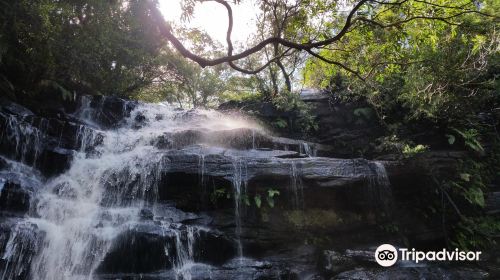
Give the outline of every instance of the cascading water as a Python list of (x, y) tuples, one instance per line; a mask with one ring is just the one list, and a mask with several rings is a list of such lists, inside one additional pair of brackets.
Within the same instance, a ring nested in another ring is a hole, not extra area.
[(5, 129), (0, 137), (10, 142), (15, 144), (13, 151), (13, 157), (17, 159), (21, 162), (30, 164), (36, 167), (38, 158), (41, 152), (41, 144), (43, 141), (43, 132), (40, 130), (47, 126), (46, 121), (42, 121), (40, 128), (34, 127), (31, 122), (25, 119), (19, 119), (13, 115), (6, 116), (7, 121), (5, 125)]
[(392, 191), (386, 169), (383, 163), (379, 161), (375, 161), (370, 164), (374, 174), (370, 175), (371, 198), (374, 204), (373, 207), (377, 209), (377, 213), (382, 213), (386, 216), (390, 216), (392, 211), (393, 205), (392, 206), (393, 200)]
[[(0, 202), (7, 201), (8, 205), (0, 205), (0, 254), (0, 279), (55, 279), (140, 279), (144, 274), (147, 279), (246, 279), (291, 278), (280, 274), (311, 269), (313, 263), (294, 265), (289, 262), (290, 251), (304, 242), (292, 244), (298, 236), (293, 231), (279, 232), (273, 224), (296, 222), (306, 210), (305, 194), (317, 192), (324, 186), (335, 193), (335, 188), (350, 182), (368, 181), (372, 196), (366, 199), (380, 204), (382, 198), (390, 199), (390, 186), (383, 163), (354, 159), (316, 158), (316, 151), (324, 152), (322, 145), (272, 136), (256, 124), (240, 116), (200, 110), (186, 111), (174, 109), (166, 105), (128, 104), (124, 100), (83, 97), (81, 108), (72, 116), (56, 123), (67, 129), (57, 130), (52, 123), (46, 131), (47, 119), (31, 115), (18, 117), (0, 115), (5, 120), (0, 143), (3, 154), (14, 160), (0, 158)], [(56, 172), (45, 169), (38, 172), (37, 157), (42, 166), (52, 163), (48, 149), (62, 147), (71, 153), (72, 162)], [(264, 249), (269, 245), (286, 249), (278, 256)], [(325, 196), (322, 206), (336, 207), (329, 196)], [(269, 190), (278, 190), (276, 201), (268, 199)], [(317, 207), (307, 196), (307, 208)], [(57, 175), (47, 180), (43, 176)], [(265, 199), (262, 205), (256, 197)]]
[(308, 155), (306, 156), (310, 157), (314, 157), (316, 156), (316, 152), (313, 147), (311, 147), (308, 143), (304, 142), (302, 142), (301, 144), (300, 142), (299, 151), (302, 154)]
[[(12, 267), (5, 270), (2, 279), (14, 279), (12, 271), (18, 271), (24, 256), (24, 248), (18, 246), (29, 243), (20, 241), (25, 235), (23, 229), (34, 227), (44, 234), (43, 241), (31, 264), (31, 278), (46, 280), (69, 279), (91, 279), (99, 264), (110, 249), (117, 236), (139, 224), (141, 210), (145, 208), (154, 208), (158, 195), (158, 185), (161, 180), (161, 173), (169, 168), (163, 156), (165, 151), (161, 151), (150, 143), (163, 134), (192, 129), (230, 129), (244, 127), (247, 122), (233, 118), (229, 119), (217, 113), (209, 111), (198, 112), (203, 116), (204, 121), (186, 119), (182, 115), (186, 112), (178, 112), (165, 105), (142, 105), (136, 109), (123, 127), (112, 130), (91, 129), (87, 126), (80, 126), (76, 139), (80, 148), (67, 172), (51, 180), (36, 194), (31, 209), (31, 217), (15, 226), (3, 257)], [(189, 268), (193, 261), (193, 243), (196, 238), (198, 230), (195, 226), (188, 226), (183, 230), (168, 222), (162, 222), (162, 227), (167, 232), (174, 232), (176, 256), (172, 262), (179, 277), (183, 279), (190, 279)], [(241, 223), (239, 215), (241, 187), (243, 180), (242, 166), (239, 162), (235, 167), (234, 183), (235, 191), (237, 235), (241, 232)], [(99, 113), (90, 106), (90, 101), (84, 99), (83, 106), (76, 115), (95, 128), (94, 117)], [(138, 126), (135, 120), (138, 115), (146, 115), (148, 122)], [(36, 137), (36, 131), (24, 131), (24, 125), (12, 124), (22, 133), (30, 133)], [(17, 141), (18, 149), (23, 150), (29, 145), (36, 147), (36, 143), (21, 143)], [(200, 154), (200, 169), (203, 178), (204, 158)], [(240, 244), (239, 251), (241, 256), (242, 252)]]
[(300, 176), (300, 170), (295, 162), (291, 162), (290, 166), (291, 172), (290, 171), (291, 176), (290, 180), (291, 180), (290, 186), (291, 190), (291, 194), (293, 195), (292, 202), (294, 208), (301, 208), (303, 205), (303, 187)]
[[(29, 266), (26, 266), (26, 263), (30, 263), (33, 255), (40, 248), (39, 239), (42, 235), (36, 226), (28, 221), (21, 221), (15, 224), (8, 223), (11, 229), (11, 231), (6, 242), (3, 254), (0, 254), (0, 261), (5, 261), (5, 267), (3, 267), (3, 274), (0, 269), (0, 279), (15, 279), (21, 275), (27, 275), (29, 272)], [(37, 170), (18, 162), (10, 160), (0, 157), (0, 160), (4, 161), (8, 166), (0, 172), (0, 193), (2, 193), (2, 188), (6, 188), (5, 183), (5, 179), (24, 187), (27, 192), (31, 192), (39, 185), (43, 183), (43, 179)]]
[(233, 175), (232, 182), (234, 189), (234, 198), (235, 220), (236, 225), (235, 230), (235, 234), (237, 239), (238, 253), (240, 260), (243, 258), (243, 249), (241, 241), (242, 225), (242, 212), (244, 208), (243, 197), (246, 193), (247, 177), (247, 167), (245, 163), (239, 158), (235, 158), (233, 161), (233, 168), (234, 172)]

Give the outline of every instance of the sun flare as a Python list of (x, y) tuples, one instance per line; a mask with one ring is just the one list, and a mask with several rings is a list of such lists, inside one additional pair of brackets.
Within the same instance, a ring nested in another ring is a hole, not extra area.
[[(181, 0), (160, 0), (160, 9), (167, 20), (179, 24), (183, 24), (188, 27), (193, 28), (198, 28), (206, 31), (215, 39), (221, 42), (225, 42), (226, 33), (228, 22), (227, 12), (223, 6), (214, 2), (208, 2), (200, 4), (196, 7), (193, 19), (187, 23), (181, 21)], [(247, 38), (255, 29), (255, 19), (257, 12), (254, 0), (250, 1), (245, 1), (238, 5), (233, 5), (233, 10), (234, 18), (239, 19), (235, 22), (232, 36), (233, 41), (245, 42)]]

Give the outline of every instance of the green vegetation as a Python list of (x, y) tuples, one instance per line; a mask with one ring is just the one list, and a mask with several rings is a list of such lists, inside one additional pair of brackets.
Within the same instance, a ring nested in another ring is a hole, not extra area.
[[(468, 248), (475, 248), (489, 244), (500, 229), (500, 222), (484, 215), (484, 191), (498, 173), (499, 160), (497, 156), (500, 138), (496, 128), (499, 124), (500, 92), (499, 74), (500, 66), (500, 43), (498, 13), (500, 6), (498, 1), (439, 1), (402, 1), (399, 5), (386, 6), (368, 5), (362, 10), (364, 23), (351, 30), (350, 34), (329, 48), (321, 51), (321, 55), (331, 60), (343, 62), (355, 71), (351, 72), (316, 58), (310, 58), (304, 71), (305, 83), (312, 86), (329, 88), (335, 98), (343, 100), (364, 100), (374, 109), (387, 131), (387, 135), (380, 139), (380, 150), (401, 152), (404, 157), (413, 157), (433, 148), (418, 134), (437, 135), (449, 145), (448, 149), (465, 149), (471, 151), (452, 178), (441, 178), (435, 181), (436, 195), (436, 207), (447, 209), (443, 219), (446, 223), (445, 227), (452, 233), (449, 237), (452, 245)], [(445, 20), (431, 20), (423, 18), (407, 21), (408, 18), (418, 17), (424, 11)], [(460, 11), (464, 11), (468, 7), (473, 10), (480, 6), (480, 12), (464, 13), (454, 17)], [(456, 205), (469, 205), (460, 208)]]
[[(241, 194), (240, 199), (244, 205), (249, 207), (253, 205), (259, 209), (262, 207), (263, 200), (264, 198), (269, 208), (275, 208), (275, 198), (279, 196), (280, 192), (272, 188), (268, 188), (265, 192), (260, 193), (256, 193), (252, 195), (246, 194)], [(233, 199), (233, 192), (229, 191), (224, 188), (215, 188), (210, 195), (210, 200), (213, 205), (217, 205), (221, 200), (228, 200)]]

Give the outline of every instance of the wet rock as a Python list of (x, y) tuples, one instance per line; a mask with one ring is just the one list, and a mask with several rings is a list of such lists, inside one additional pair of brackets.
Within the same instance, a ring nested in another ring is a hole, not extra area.
[(29, 210), (31, 193), (30, 191), (20, 186), (20, 185), (0, 178), (0, 211), (5, 211), (10, 213), (21, 214), (25, 214)]
[(148, 120), (146, 116), (141, 112), (139, 112), (135, 115), (134, 119), (134, 123), (132, 127), (135, 129), (139, 129), (143, 127), (147, 124)]
[(32, 165), (36, 162), (37, 158), (43, 149), (44, 141), (44, 135), (40, 130), (33, 126), (22, 117), (15, 115), (13, 115), (0, 111), (0, 131), (2, 131), (2, 137), (0, 137), (0, 154), (13, 159)]
[[(116, 238), (112, 247), (97, 270), (98, 274), (131, 273), (150, 273), (173, 268), (174, 266), (187, 261), (192, 261), (210, 264), (223, 264), (236, 255), (235, 243), (220, 234), (209, 230), (196, 228), (190, 228), (186, 226), (172, 224), (171, 227), (165, 225), (161, 226), (149, 223), (139, 225), (134, 228), (123, 233)], [(192, 245), (192, 249), (188, 248)]]
[(172, 261), (168, 256), (174, 255), (175, 246), (167, 247), (168, 242), (170, 242), (174, 239), (174, 235), (166, 235), (161, 232), (156, 232), (147, 228), (136, 228), (123, 233), (116, 238), (112, 247), (103, 260), (97, 269), (97, 273), (107, 274), (114, 273), (146, 273), (171, 268), (173, 265)]
[(219, 233), (212, 231), (206, 231), (200, 230), (197, 235), (193, 246), (194, 254), (194, 261), (214, 265), (221, 265), (225, 263), (230, 259), (237, 255), (236, 245), (235, 242), (231, 240)]
[(53, 189), (53, 193), (58, 196), (62, 198), (72, 199), (76, 199), (77, 197), (77, 191), (73, 188), (71, 186), (68, 182), (65, 182), (58, 185)]
[(19, 104), (6, 100), (0, 100), (0, 105), (3, 111), (13, 115), (17, 115), (21, 117), (26, 117), (35, 115), (33, 113), (33, 112)]
[(140, 219), (144, 221), (145, 220), (153, 220), (154, 215), (152, 211), (149, 209), (141, 209), (140, 214), (139, 212)]
[(174, 144), (170, 136), (168, 135), (161, 135), (155, 139), (151, 144), (160, 149), (170, 149), (172, 148)]
[(52, 177), (60, 174), (69, 169), (71, 163), (74, 156), (75, 151), (61, 148), (55, 148), (51, 149), (45, 149), (40, 157), (40, 162), (36, 165), (42, 173), (44, 175), (47, 177)]
[[(77, 150), (84, 146), (88, 150), (94, 147), (102, 141), (102, 137), (98, 137), (98, 134), (83, 126), (75, 123), (51, 119), (46, 119), (32, 116), (24, 117), (17, 115), (12, 115), (2, 112), (0, 107), (0, 129), (3, 133), (0, 139), (0, 154), (10, 158), (40, 169), (46, 176), (53, 176), (61, 173), (67, 169), (73, 156), (72, 150)], [(95, 137), (87, 137), (92, 134), (97, 136)]]
[[(307, 137), (318, 143), (328, 145), (333, 149), (327, 155), (344, 158), (348, 158), (373, 155), (375, 151), (375, 139), (382, 135), (384, 131), (380, 125), (377, 116), (367, 103), (357, 102), (348, 103), (337, 101), (332, 102), (327, 94), (319, 93), (310, 93), (302, 92), (301, 97), (310, 108), (320, 129), (319, 129)], [(242, 110), (249, 114), (261, 119), (264, 123), (271, 124), (279, 120), (286, 121), (287, 125), (285, 128), (273, 128), (274, 131), (285, 137), (294, 138), (304, 137), (304, 132), (297, 123), (299, 117), (296, 112), (285, 112), (278, 109), (270, 102), (243, 102), (231, 101), (220, 105), (219, 109), (231, 111), (234, 110)]]
[[(251, 151), (242, 153), (236, 152), (233, 154), (229, 151), (222, 149), (210, 149), (204, 157), (204, 174), (208, 176), (224, 177), (231, 179), (234, 173), (235, 164), (241, 164), (245, 170), (245, 180), (249, 180), (260, 177), (280, 177), (289, 178), (291, 175), (291, 169), (294, 164), (300, 171), (299, 176), (303, 179), (314, 183), (321, 187), (334, 187), (346, 185), (355, 182), (362, 181), (374, 174), (370, 167), (370, 162), (365, 160), (359, 159), (346, 160), (329, 158), (271, 158), (268, 151)], [(168, 151), (164, 156), (169, 165), (167, 172), (171, 173), (176, 172), (181, 172), (189, 174), (198, 174), (200, 171), (200, 156), (184, 151)], [(241, 161), (237, 160), (240, 157)]]
[(337, 273), (340, 272), (345, 271), (350, 268), (352, 268), (356, 265), (355, 261), (351, 258), (340, 253), (339, 252), (326, 250), (325, 252), (324, 250), (324, 260), (323, 265), (325, 270), (329, 272)]
[(38, 229), (36, 225), (20, 220), (15, 219), (13, 220), (8, 220), (0, 224), (0, 253), (3, 257), (0, 260), (0, 275), (2, 275), (2, 279), (13, 279), (18, 280), (31, 279), (30, 272), (31, 263), (40, 248), (43, 235)]
[(371, 279), (375, 280), (396, 279), (414, 280), (425, 279), (433, 280), (444, 279), (465, 279), (469, 280), (476, 279), (488, 279), (488, 273), (484, 271), (476, 269), (458, 268), (425, 267), (391, 267), (389, 268), (359, 268), (341, 273), (331, 279), (334, 280), (348, 280)]
[(254, 149), (263, 151), (266, 150), (279, 150), (289, 152), (286, 157), (304, 157), (316, 155), (321, 156), (325, 156), (331, 154), (332, 150), (330, 146), (303, 141), (271, 136), (261, 131), (250, 129), (242, 128), (240, 129), (210, 131), (188, 130), (182, 131), (175, 133), (166, 133), (158, 137), (152, 144), (161, 149), (181, 149), (187, 146), (198, 144), (203, 144), (220, 147), (242, 150), (249, 150)]
[(0, 171), (5, 169), (8, 168), (9, 165), (7, 161), (4, 159), (0, 157)]
[(116, 128), (122, 124), (125, 118), (129, 117), (132, 110), (137, 106), (137, 102), (126, 100), (113, 96), (102, 96), (97, 95), (93, 96), (81, 96), (81, 104), (76, 114), (80, 118), (91, 122), (104, 129)]
[(183, 111), (182, 113), (178, 114), (175, 116), (175, 120), (190, 121), (205, 121), (209, 118), (208, 117), (207, 115), (203, 113), (199, 113), (198, 111), (193, 109), (194, 110)]
[(34, 191), (42, 185), (40, 174), (35, 170), (25, 165), (4, 159), (0, 156), (0, 160), (6, 162), (6, 168), (0, 171), (0, 215), (11, 216), (20, 216), (25, 214), (29, 210), (31, 197)]

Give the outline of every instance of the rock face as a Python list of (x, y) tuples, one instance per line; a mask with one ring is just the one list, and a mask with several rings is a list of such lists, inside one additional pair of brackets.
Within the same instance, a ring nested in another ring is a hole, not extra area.
[[(96, 97), (84, 96), (71, 106), (45, 114), (35, 113), (17, 104), (4, 101), (0, 107), (0, 273), (4, 279), (155, 279), (326, 279), (354, 279), (366, 277), (426, 277), (433, 279), (467, 274), (455, 269), (430, 268), (426, 271), (409, 272), (398, 269), (382, 271), (372, 264), (373, 246), (390, 240), (401, 244), (401, 237), (380, 228), (394, 223), (411, 224), (404, 228), (416, 229), (425, 222), (407, 219), (413, 215), (406, 205), (411, 197), (421, 195), (418, 164), (353, 158), (345, 159), (331, 157), (342, 153), (335, 141), (325, 140), (326, 145), (274, 136), (248, 117), (235, 114), (196, 110), (182, 111), (163, 105), (142, 104), (113, 97)], [(425, 239), (417, 236), (411, 238), (417, 243)], [(483, 277), (475, 271), (471, 276)], [(407, 186), (410, 177), (414, 185)]]
[(80, 102), (82, 103), (74, 115), (84, 120), (91, 122), (99, 127), (106, 129), (115, 128), (122, 124), (125, 119), (129, 117), (132, 110), (137, 106), (137, 102), (129, 101), (117, 97), (109, 96), (82, 96)]
[[(349, 158), (362, 156), (367, 157), (373, 156), (375, 147), (373, 143), (375, 139), (383, 135), (384, 131), (380, 125), (374, 110), (366, 104), (360, 102), (346, 103), (331, 100), (327, 94), (320, 91), (309, 90), (305, 90), (301, 93), (300, 97), (310, 109), (319, 128), (313, 135), (310, 139), (317, 143), (330, 146), (330, 152), (327, 156), (332, 156), (344, 158)], [(274, 128), (274, 130), (286, 137), (304, 137), (300, 128), (297, 124), (299, 116), (293, 113), (282, 111), (278, 109), (270, 102), (238, 102), (232, 101), (221, 105), (218, 109), (227, 111), (236, 110), (242, 110), (260, 119), (266, 124), (270, 124), (280, 120), (285, 120), (287, 124), (285, 128)]]

